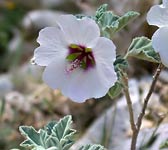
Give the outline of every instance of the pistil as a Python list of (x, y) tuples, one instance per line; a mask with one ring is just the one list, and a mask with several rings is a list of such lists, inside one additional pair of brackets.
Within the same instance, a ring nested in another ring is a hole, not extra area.
[(94, 67), (95, 63), (95, 60), (93, 55), (92, 50), (91, 48), (88, 48), (84, 46), (74, 44), (70, 44), (69, 48), (68, 46), (69, 52), (69, 53), (67, 57), (65, 58), (67, 59), (69, 63), (66, 69), (66, 73), (67, 72), (69, 73), (78, 68), (80, 68), (84, 70), (86, 70), (90, 68)]

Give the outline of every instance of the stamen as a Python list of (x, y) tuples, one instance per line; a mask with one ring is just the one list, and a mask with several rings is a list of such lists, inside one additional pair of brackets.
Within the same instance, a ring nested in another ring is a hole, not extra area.
[(87, 70), (92, 67), (94, 67), (95, 63), (94, 57), (92, 51), (92, 49), (81, 45), (71, 44), (68, 46), (69, 52), (69, 53), (66, 58), (67, 61), (69, 62), (65, 70), (66, 70), (66, 73), (70, 73), (77, 68), (84, 69), (82, 70)]
[(72, 62), (73, 63), (68, 64), (65, 71), (67, 72), (65, 73), (70, 73), (79, 67), (80, 67), (80, 63), (82, 62), (78, 59), (74, 59), (76, 60)]

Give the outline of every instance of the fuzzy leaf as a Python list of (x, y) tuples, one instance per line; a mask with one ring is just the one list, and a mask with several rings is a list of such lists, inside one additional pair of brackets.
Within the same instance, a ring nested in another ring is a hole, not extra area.
[(113, 99), (119, 95), (122, 91), (123, 86), (120, 82), (119, 84), (119, 81), (117, 81), (114, 86), (111, 87), (108, 92), (108, 95)]
[(92, 16), (90, 16), (82, 14), (78, 14), (74, 16), (78, 19), (81, 19), (85, 17), (90, 18), (94, 20), (94, 17)]
[(88, 145), (83, 146), (78, 150), (105, 150), (103, 146), (99, 145), (94, 144), (96, 145), (92, 145), (88, 144)]
[(32, 149), (33, 150), (48, 150), (46, 149), (45, 148), (41, 146), (38, 146)]
[(138, 37), (134, 39), (133, 40), (129, 48), (128, 49), (127, 54), (126, 54), (128, 58), (130, 56), (135, 57), (139, 59), (145, 60), (150, 62), (159, 63), (160, 63), (160, 59), (158, 54), (155, 51), (152, 46), (151, 41), (151, 40), (145, 37)]
[(28, 147), (28, 148), (32, 147), (33, 148), (34, 147), (34, 143), (33, 142), (29, 140), (26, 140), (24, 141), (19, 145), (23, 147)]
[(60, 150), (56, 147), (51, 147), (46, 150)]
[(47, 132), (49, 136), (50, 135), (52, 134), (52, 131), (53, 127), (58, 123), (56, 121), (52, 121), (48, 123), (44, 128)]
[(118, 27), (117, 27), (115, 32), (117, 32), (121, 30), (123, 28), (129, 23), (139, 16), (140, 14), (138, 12), (132, 11), (128, 11), (130, 12), (125, 13), (123, 16), (119, 17), (118, 22)]
[(122, 69), (124, 69), (128, 68), (128, 64), (127, 60), (122, 57), (123, 56), (118, 55), (116, 58), (115, 62), (114, 63), (114, 68), (116, 72), (118, 72)]
[(22, 135), (26, 136), (26, 140), (20, 144), (22, 145), (20, 146), (25, 147), (34, 150), (69, 150), (69, 149), (72, 145), (74, 143), (73, 141), (73, 137), (76, 131), (72, 129), (71, 130), (72, 117), (70, 116), (66, 116), (57, 123), (58, 122), (53, 121), (48, 124), (43, 128), (45, 129), (39, 129), (41, 130), (37, 131), (32, 127), (24, 126), (20, 126), (19, 129)]
[(99, 25), (102, 31), (103, 36), (105, 36), (109, 38), (113, 36), (115, 33), (119, 31), (126, 26), (129, 22), (133, 20), (138, 16), (139, 16), (139, 13), (134, 11), (130, 11), (125, 14), (126, 15), (121, 16), (121, 17), (116, 15), (112, 12), (111, 11), (107, 11), (107, 5), (105, 4), (98, 8), (98, 10), (96, 12), (95, 19), (96, 21)]
[(36, 147), (41, 146), (45, 148), (48, 148), (46, 144), (47, 144), (46, 142), (49, 137), (49, 136), (46, 131), (45, 131), (41, 129), (37, 132), (33, 127), (24, 126), (20, 126), (19, 129), (22, 135), (23, 135), (28, 139), (22, 143), (21, 144), (22, 147)]
[(107, 10), (108, 5), (106, 4), (101, 5), (98, 9), (97, 9), (95, 17), (95, 20), (98, 21)]
[(74, 134), (77, 132), (73, 129), (71, 129), (72, 119), (72, 117), (71, 116), (67, 116), (65, 117), (58, 122), (53, 128), (52, 130), (52, 134), (50, 134), (54, 137), (57, 137), (59, 142), (60, 142), (60, 144), (63, 149), (64, 150), (68, 149), (67, 148), (67, 144), (69, 149), (70, 145), (71, 147), (73, 143), (73, 139), (72, 141)]

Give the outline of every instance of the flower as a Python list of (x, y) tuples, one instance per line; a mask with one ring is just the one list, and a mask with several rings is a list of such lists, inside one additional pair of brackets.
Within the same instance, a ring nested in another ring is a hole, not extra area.
[(168, 40), (167, 42), (168, 36), (168, 0), (163, 0), (163, 4), (159, 5), (152, 6), (147, 15), (147, 21), (150, 25), (154, 25), (159, 27), (159, 29), (153, 34), (152, 39), (152, 45), (156, 52), (158, 52), (160, 56), (162, 62), (167, 68), (168, 66)]
[(108, 91), (110, 87), (112, 87), (117, 79), (113, 64), (115, 60), (116, 56), (115, 50), (116, 48), (112, 41), (104, 37), (100, 37), (100, 31), (98, 26), (95, 21), (91, 19), (86, 17), (79, 19), (72, 15), (62, 15), (57, 18), (57, 27), (48, 27), (41, 30), (38, 37), (37, 42), (41, 45), (34, 51), (34, 59), (35, 63), (41, 66), (46, 66), (43, 74), (43, 78), (44, 82), (54, 89), (60, 89), (63, 95), (68, 97), (77, 102), (83, 102), (87, 99), (92, 98), (98, 98), (104, 96)]

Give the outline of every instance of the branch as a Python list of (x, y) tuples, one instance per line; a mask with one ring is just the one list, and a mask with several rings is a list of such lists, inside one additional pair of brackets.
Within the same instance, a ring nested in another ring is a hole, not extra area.
[(131, 98), (129, 93), (128, 86), (128, 78), (126, 74), (124, 73), (122, 77), (123, 77), (122, 80), (124, 84), (124, 89), (123, 89), (126, 99), (128, 107), (130, 119), (131, 128), (134, 133), (137, 129), (136, 128), (136, 127), (134, 119), (134, 115), (133, 111)]
[(139, 116), (136, 124), (138, 130), (139, 132), (142, 123), (142, 119), (145, 114), (145, 111), (147, 107), (149, 100), (154, 90), (156, 83), (161, 72), (161, 70), (165, 67), (161, 64), (160, 63), (153, 77), (153, 79), (152, 83), (150, 87), (150, 89), (145, 99), (144, 98), (144, 103), (142, 109), (142, 110)]
[(165, 67), (161, 64), (160, 63), (153, 77), (153, 80), (148, 93), (145, 99), (144, 98), (144, 103), (142, 109), (142, 110), (138, 118), (136, 125), (136, 130), (132, 130), (134, 131), (133, 133), (131, 145), (131, 150), (136, 150), (137, 137), (138, 137), (139, 132), (142, 122), (142, 120), (145, 114), (145, 111), (147, 107), (149, 100), (154, 90), (156, 83), (161, 72), (161, 70)]

